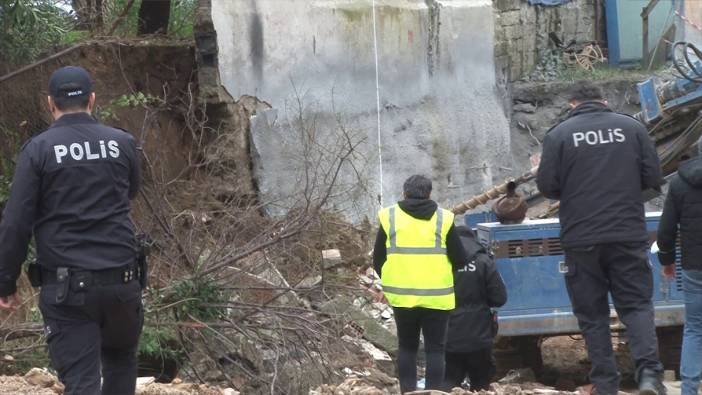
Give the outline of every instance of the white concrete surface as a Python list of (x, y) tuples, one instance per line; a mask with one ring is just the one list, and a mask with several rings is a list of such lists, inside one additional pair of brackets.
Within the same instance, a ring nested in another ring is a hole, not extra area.
[[(380, 202), (375, 66), (371, 0), (213, 0), (213, 18), (218, 36), (220, 70), (224, 86), (235, 97), (254, 95), (270, 103), (274, 109), (255, 118), (252, 127), (256, 176), (265, 199), (277, 202), (269, 207), (274, 213), (292, 204), (304, 182), (304, 162), (317, 158), (304, 149), (296, 123), (298, 98), (302, 103), (308, 132), (314, 123), (315, 134), (324, 145), (335, 146), (339, 121), (364, 140), (352, 165), (345, 167), (342, 176), (344, 187), (333, 200), (335, 206), (356, 222), (367, 216), (372, 220)], [(376, 11), (381, 111), (381, 135), (384, 206), (399, 199), (403, 180), (414, 173), (426, 174), (435, 181), (434, 198), (441, 204), (449, 206), (507, 176), (512, 163), (508, 123), (496, 92), (493, 56), (493, 16), (491, 0), (377, 0)]]

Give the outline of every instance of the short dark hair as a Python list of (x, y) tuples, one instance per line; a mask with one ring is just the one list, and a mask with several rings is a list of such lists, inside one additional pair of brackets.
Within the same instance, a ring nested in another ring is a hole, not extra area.
[(432, 189), (432, 183), (430, 179), (424, 176), (420, 175), (413, 175), (406, 180), (403, 185), (403, 191), (406, 198), (413, 199), (429, 199)]
[(568, 101), (586, 102), (584, 101), (604, 100), (604, 95), (602, 89), (598, 86), (591, 82), (586, 80), (574, 82), (566, 91)]
[(70, 97), (53, 97), (56, 108), (62, 112), (71, 111), (79, 111), (86, 110), (89, 103), (90, 95), (80, 95), (82, 96)]

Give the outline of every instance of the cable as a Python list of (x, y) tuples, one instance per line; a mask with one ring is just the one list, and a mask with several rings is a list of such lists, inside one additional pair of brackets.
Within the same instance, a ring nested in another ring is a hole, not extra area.
[(375, 69), (376, 96), (377, 118), (377, 128), (378, 150), (379, 172), (379, 203), (382, 208), (383, 206), (383, 175), (382, 152), (381, 126), (380, 113), (381, 109), (380, 105), (379, 82), (379, 77), (377, 37), (376, 12), (376, 1), (372, 0), (372, 15), (373, 31), (374, 47)]

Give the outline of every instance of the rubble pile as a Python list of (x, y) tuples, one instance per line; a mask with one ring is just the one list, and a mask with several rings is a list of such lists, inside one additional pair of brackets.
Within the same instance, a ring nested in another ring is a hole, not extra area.
[(348, 368), (343, 370), (347, 377), (343, 382), (337, 385), (324, 384), (316, 389), (310, 390), (309, 395), (388, 395), (400, 393), (398, 380), (374, 369), (365, 370), (361, 372), (349, 370)]
[(393, 318), (393, 310), (384, 300), (380, 278), (372, 267), (368, 267), (363, 273), (358, 275), (360, 285), (368, 291), (366, 297), (359, 297), (354, 301), (354, 305), (362, 309), (364, 312), (380, 322), (383, 327), (394, 333), (396, 332), (395, 322)]
[[(33, 368), (28, 373), (23, 376), (0, 376), (0, 395), (60, 395), (64, 393), (64, 387), (59, 381), (57, 377), (45, 369)], [(137, 384), (136, 395), (239, 395), (240, 393), (230, 388), (223, 389), (203, 384), (183, 383), (179, 378), (168, 384), (156, 383), (154, 377), (142, 377), (137, 380)]]
[(231, 388), (223, 389), (203, 384), (185, 383), (176, 378), (173, 382), (168, 384), (156, 383), (154, 377), (138, 378), (137, 385), (136, 395), (239, 395), (240, 393)]
[[(372, 375), (366, 376), (352, 376), (348, 378), (342, 383), (336, 386), (328, 385), (324, 385), (316, 389), (309, 392), (309, 395), (376, 395), (399, 394), (399, 385), (396, 379), (393, 379)], [(517, 384), (505, 384), (493, 383), (489, 391), (481, 391), (479, 395), (569, 395), (578, 394), (575, 392), (568, 392), (555, 390), (554, 388), (531, 382)], [(408, 395), (463, 395), (474, 394), (471, 391), (460, 388), (454, 388), (450, 392), (446, 392), (434, 390), (420, 390), (408, 393)]]
[(29, 371), (24, 377), (18, 376), (0, 376), (0, 395), (54, 395), (63, 393), (63, 386), (59, 383), (57, 378), (45, 370), (34, 368)]

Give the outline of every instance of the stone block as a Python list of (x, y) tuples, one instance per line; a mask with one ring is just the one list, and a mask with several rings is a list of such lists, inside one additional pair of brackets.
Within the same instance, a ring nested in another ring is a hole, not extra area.
[(342, 263), (342, 257), (339, 249), (330, 249), (328, 250), (322, 250), (322, 260), (324, 269), (329, 269), (334, 267)]
[(503, 11), (518, 10), (522, 5), (522, 0), (496, 0), (494, 4), (496, 9), (499, 11)]
[(54, 386), (58, 382), (57, 378), (50, 373), (46, 369), (32, 368), (24, 377), (27, 382), (33, 385), (38, 386), (44, 388), (48, 388)]
[(499, 23), (503, 26), (508, 26), (520, 24), (522, 16), (521, 11), (517, 10), (505, 12), (498, 14)]
[(508, 41), (512, 41), (517, 39), (521, 39), (523, 35), (523, 29), (521, 26), (517, 25), (512, 25), (514, 26), (508, 26), (504, 27), (504, 31), (507, 39)]
[(325, 314), (344, 314), (353, 322), (363, 330), (362, 336), (377, 347), (387, 352), (392, 356), (397, 355), (397, 337), (372, 317), (354, 305), (353, 301), (347, 297), (339, 297), (324, 304), (321, 309)]

